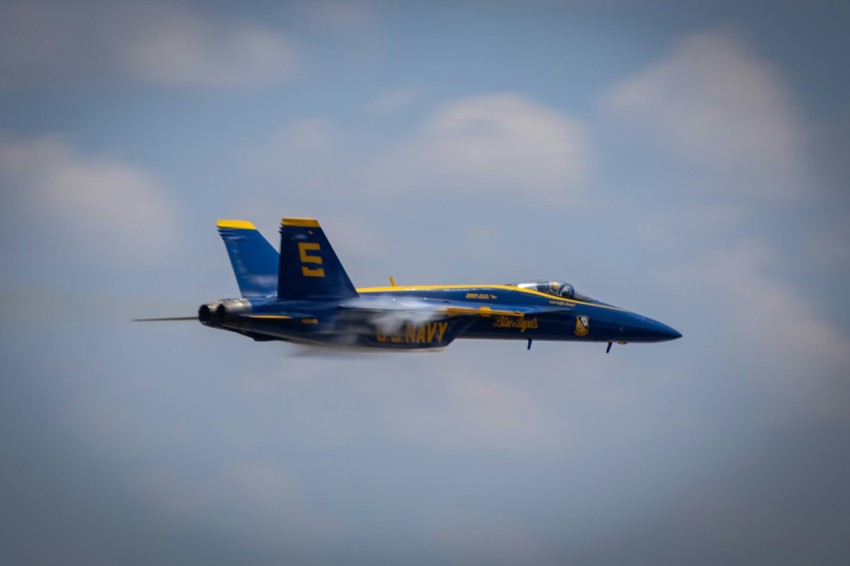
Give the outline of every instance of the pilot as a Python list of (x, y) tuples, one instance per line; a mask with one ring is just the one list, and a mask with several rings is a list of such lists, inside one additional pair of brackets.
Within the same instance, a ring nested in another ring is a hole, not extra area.
[(568, 283), (563, 283), (565, 284), (561, 285), (557, 292), (557, 295), (563, 298), (568, 299), (573, 299), (575, 294), (574, 289), (572, 285)]

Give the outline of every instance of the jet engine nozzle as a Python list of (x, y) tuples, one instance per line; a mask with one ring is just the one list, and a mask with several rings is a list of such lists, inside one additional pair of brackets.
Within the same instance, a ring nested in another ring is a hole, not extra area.
[(228, 317), (240, 314), (251, 312), (252, 308), (251, 303), (245, 299), (240, 298), (238, 299), (223, 299), (211, 302), (203, 305), (199, 308), (198, 315), (200, 322), (207, 324), (214, 324), (221, 323)]

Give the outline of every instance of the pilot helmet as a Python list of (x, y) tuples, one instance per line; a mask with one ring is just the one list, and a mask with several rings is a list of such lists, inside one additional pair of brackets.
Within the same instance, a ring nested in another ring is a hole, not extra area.
[(558, 295), (564, 298), (570, 299), (574, 298), (575, 293), (574, 289), (572, 285), (568, 283), (563, 283), (558, 291)]

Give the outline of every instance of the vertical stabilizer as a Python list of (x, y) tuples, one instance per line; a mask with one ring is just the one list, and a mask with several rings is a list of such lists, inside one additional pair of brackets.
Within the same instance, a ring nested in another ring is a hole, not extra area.
[(242, 297), (260, 297), (273, 296), (277, 288), (277, 279), (279, 259), (278, 253), (272, 246), (257, 230), (251, 222), (240, 220), (218, 220), (217, 227), (228, 253)]
[(331, 300), (355, 297), (358, 295), (318, 222), (314, 219), (302, 218), (284, 218), (281, 222), (280, 266), (278, 276), (278, 297), (282, 300)]

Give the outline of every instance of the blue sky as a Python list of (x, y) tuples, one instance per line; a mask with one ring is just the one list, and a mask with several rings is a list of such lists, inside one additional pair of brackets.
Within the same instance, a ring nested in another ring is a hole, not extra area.
[[(850, 108), (848, 9), (839, 3), (697, 2), (248, 2), (240, 3), (53, 1), (0, 2), (0, 166), (3, 297), (0, 410), (3, 561), (13, 563), (596, 563), (840, 563), (847, 551), (850, 396), (850, 214), (847, 197)], [(603, 348), (589, 345), (457, 342), (441, 354), (318, 357), (284, 344), (259, 344), (194, 324), (132, 325), (132, 317), (192, 314), (201, 303), (238, 292), (214, 224), (217, 218), (250, 218), (274, 244), (280, 216), (318, 217), (355, 284), (484, 282), (548, 278), (568, 279), (582, 292), (667, 322), (685, 335), (674, 343)]]

